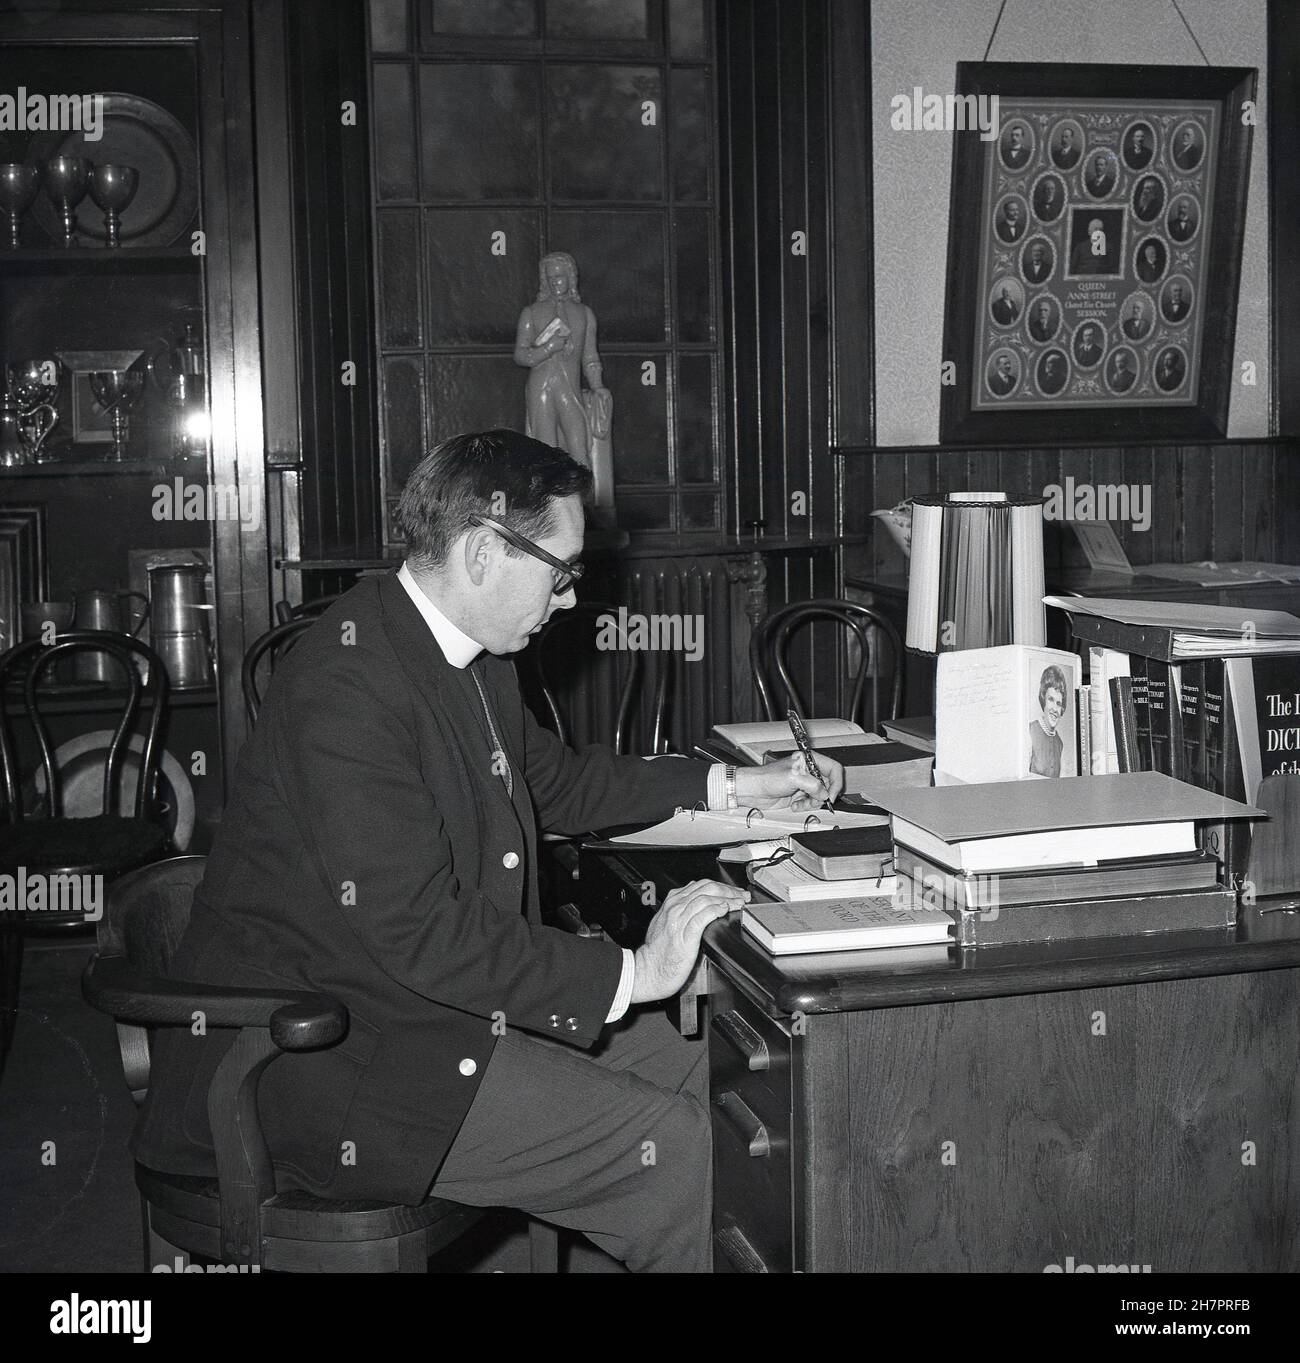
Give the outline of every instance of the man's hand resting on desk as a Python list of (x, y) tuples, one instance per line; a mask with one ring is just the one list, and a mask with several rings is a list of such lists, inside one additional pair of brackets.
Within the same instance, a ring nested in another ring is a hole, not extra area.
[(644, 944), (635, 951), (635, 971), (631, 1002), (635, 1004), (669, 998), (684, 985), (697, 959), (703, 930), (709, 923), (742, 906), (749, 898), (748, 892), (734, 886), (711, 880), (697, 880), (670, 892), (649, 924)]
[[(788, 757), (762, 766), (736, 768), (736, 796), (740, 808), (786, 808), (798, 811), (820, 808), (827, 797), (827, 791), (808, 770), (803, 757), (797, 751)], [(833, 801), (843, 791), (844, 775), (842, 765), (830, 757), (818, 754), (817, 761), (829, 787), (829, 798)]]

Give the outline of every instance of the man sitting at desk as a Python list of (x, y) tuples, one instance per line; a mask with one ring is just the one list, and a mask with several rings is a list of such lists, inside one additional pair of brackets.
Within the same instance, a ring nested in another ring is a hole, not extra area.
[[(594, 746), (577, 754), (537, 724), (523, 704), (510, 655), (522, 650), (554, 611), (573, 606), (591, 473), (561, 451), (509, 430), (450, 438), (416, 465), (398, 507), (409, 555), (399, 572), (363, 580), (329, 609), (278, 666), (258, 723), (243, 751), (219, 834), (173, 967), (175, 977), (215, 984), (323, 991), (348, 1006), (351, 1030), (337, 1047), (276, 1059), (261, 1078), (258, 1106), (280, 1184), (328, 1197), (417, 1203), (430, 1193), (469, 1205), (514, 1207), (578, 1230), (634, 1269), (696, 1271), (710, 1268), (711, 1150), (702, 1046), (678, 1036), (660, 1010), (636, 1008), (676, 993), (694, 965), (704, 927), (744, 901), (741, 890), (705, 879), (669, 893), (636, 953), (541, 924), (537, 880), (538, 828), (575, 835), (610, 823), (658, 821), (680, 804), (816, 807), (824, 793), (799, 759), (740, 770), (674, 757), (647, 761)], [(234, 1034), (172, 1030), (158, 1037), (152, 1087), (136, 1138), (136, 1157), (160, 1171), (210, 1176), (213, 1168), (206, 1104), (210, 1079)], [(827, 761), (833, 794), (842, 786), (842, 768)]]

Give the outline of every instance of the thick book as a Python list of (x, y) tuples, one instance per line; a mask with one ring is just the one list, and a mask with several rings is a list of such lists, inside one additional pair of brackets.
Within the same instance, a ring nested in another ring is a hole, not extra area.
[(1282, 611), (1160, 601), (1047, 596), (1044, 603), (1069, 613), (1072, 631), (1078, 639), (1127, 653), (1169, 662), (1195, 658), (1249, 656), (1300, 651), (1300, 618)]
[(1201, 699), (1206, 664), (1205, 660), (1193, 660), (1179, 665), (1178, 671), (1182, 745), (1183, 749), (1183, 770), (1181, 778), (1194, 785), (1205, 787), (1203, 751), (1204, 734), (1202, 724)]
[(1129, 677), (1130, 663), (1128, 655), (1098, 646), (1089, 649), (1090, 711), (1092, 723), (1093, 774), (1115, 773), (1119, 771), (1118, 751), (1112, 715), (1110, 681), (1119, 676)]
[[(789, 750), (793, 752), (795, 745), (788, 723), (780, 720), (713, 725), (712, 736), (715, 743), (732, 754), (740, 763), (757, 765), (762, 762), (764, 752), (779, 745), (789, 744)], [(804, 722), (814, 749), (821, 740), (864, 734), (862, 727), (854, 722), (837, 719), (811, 719)]]
[(961, 650), (939, 654), (936, 677), (936, 770), (959, 781), (974, 783), (1078, 775), (1075, 733), (1075, 694), (1082, 680), (1080, 659), (1074, 654), (1050, 648), (1013, 644), (987, 648)]
[(1148, 726), (1150, 769), (1174, 776), (1171, 743), (1171, 707), (1170, 700), (1171, 684), (1169, 663), (1146, 659)]
[(1130, 660), (1130, 692), (1133, 716), (1133, 734), (1136, 753), (1136, 761), (1128, 770), (1160, 770), (1153, 761), (1151, 704), (1147, 660), (1140, 655), (1133, 655)]
[(933, 754), (936, 742), (935, 721), (934, 716), (906, 717), (891, 720), (883, 720), (880, 726), (888, 738), (897, 741), (909, 743), (918, 748)]
[(1124, 774), (1142, 771), (1140, 747), (1138, 742), (1132, 676), (1114, 676), (1109, 680), (1110, 700), (1110, 721), (1115, 738), (1118, 772)]
[(882, 792), (878, 802), (891, 816), (895, 844), (910, 847), (953, 871), (998, 871), (1030, 866), (1090, 864), (1111, 860), (1195, 850), (1195, 822), (1262, 817), (1262, 812), (1243, 803), (1214, 795), (1159, 773), (1146, 772), (1040, 783), (1010, 782)]
[[(844, 770), (844, 793), (870, 796), (879, 788), (903, 785), (928, 785), (934, 762), (932, 755), (909, 744), (882, 740), (873, 743), (840, 747), (834, 740), (812, 744), (816, 753), (839, 762)], [(764, 756), (764, 761), (774, 760), (786, 755), (779, 750), (770, 750)]]
[(886, 823), (880, 827), (856, 829), (841, 829), (795, 834), (789, 840), (793, 861), (811, 874), (825, 880), (840, 880), (884, 874), (891, 869), (893, 849), (892, 835)]
[(793, 902), (828, 899), (893, 896), (898, 888), (892, 865), (873, 875), (849, 879), (828, 880), (818, 877), (788, 858), (779, 862), (753, 869), (752, 882), (779, 900)]
[(854, 899), (828, 900), (793, 903), (758, 903), (747, 905), (741, 913), (741, 927), (774, 955), (865, 949), (948, 941), (952, 931), (952, 919), (945, 911), (918, 906), (914, 908), (898, 906), (890, 897), (866, 897)]
[(952, 912), (955, 939), (959, 947), (993, 947), (1038, 942), (1141, 936), (1163, 932), (1214, 931), (1229, 935), (1236, 925), (1237, 896), (1231, 888), (1205, 888), (1170, 892), (1059, 902), (1054, 901), (1005, 907), (995, 912)]
[(1219, 862), (1206, 851), (1198, 850), (1168, 855), (1109, 861), (1090, 867), (1046, 867), (996, 874), (957, 873), (901, 844), (895, 852), (895, 865), (900, 891), (905, 897), (923, 891), (926, 904), (970, 910), (983, 910), (1029, 903), (1080, 900), (1191, 889), (1215, 888), (1219, 883)]

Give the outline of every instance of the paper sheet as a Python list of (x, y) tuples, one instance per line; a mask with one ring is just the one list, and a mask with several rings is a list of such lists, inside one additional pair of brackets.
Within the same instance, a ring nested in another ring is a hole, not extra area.
[(753, 816), (747, 823), (745, 814), (679, 810), (671, 818), (644, 830), (618, 836), (612, 841), (649, 847), (678, 848), (725, 845), (739, 843), (767, 841), (805, 830), (880, 826), (889, 823), (885, 815), (822, 810), (804, 813), (781, 810), (752, 811)]

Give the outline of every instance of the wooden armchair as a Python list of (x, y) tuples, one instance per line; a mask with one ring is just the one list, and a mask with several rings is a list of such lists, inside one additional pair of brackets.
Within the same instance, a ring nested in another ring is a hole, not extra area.
[[(425, 1272), (430, 1256), (455, 1241), (484, 1216), (486, 1210), (432, 1197), (414, 1207), (367, 1201), (334, 1201), (300, 1191), (280, 1191), (258, 1117), (257, 1089), (260, 1076), (270, 1063), (292, 1064), (294, 1054), (335, 1045), (348, 1031), (348, 1010), (334, 997), (302, 991), (243, 990), (170, 979), (165, 974), (188, 921), (193, 893), (203, 875), (205, 857), (185, 856), (154, 864), (117, 881), (98, 929), (98, 952), (83, 976), (83, 992), (90, 1005), (116, 1018), (127, 1082), (137, 1103), (142, 1102), (149, 1086), (149, 1027), (190, 1027), (196, 1010), (204, 1012), (208, 1027), (235, 1029), (239, 1034), (214, 1076), (207, 1103), (217, 1168), (216, 1178), (175, 1175), (135, 1164), (145, 1232), (145, 1270), (196, 1254), (229, 1264), (292, 1272)], [(531, 1268), (533, 1272), (557, 1270), (558, 1237), (554, 1227), (530, 1219)]]

